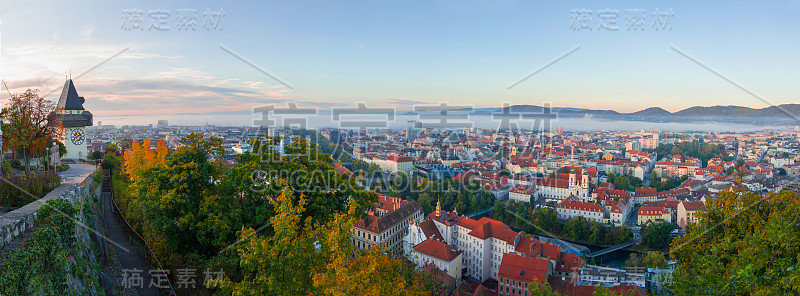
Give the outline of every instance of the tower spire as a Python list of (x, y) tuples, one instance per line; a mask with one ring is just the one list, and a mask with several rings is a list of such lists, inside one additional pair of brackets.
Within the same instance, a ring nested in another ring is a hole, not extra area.
[(437, 202), (436, 211), (435, 209), (436, 213), (436, 216), (439, 217), (441, 216), (441, 210), (440, 203), (440, 199), (438, 199)]

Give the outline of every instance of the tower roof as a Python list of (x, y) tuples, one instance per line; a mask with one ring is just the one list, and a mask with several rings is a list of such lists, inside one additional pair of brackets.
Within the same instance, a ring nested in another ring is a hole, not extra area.
[(57, 105), (57, 109), (62, 110), (85, 110), (83, 106), (85, 99), (77, 94), (77, 92), (71, 79), (67, 79), (62, 90), (62, 92)]

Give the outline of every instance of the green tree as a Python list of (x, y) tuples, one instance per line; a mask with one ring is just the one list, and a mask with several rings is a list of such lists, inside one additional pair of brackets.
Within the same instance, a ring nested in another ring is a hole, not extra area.
[(102, 166), (103, 169), (107, 169), (111, 170), (116, 171), (120, 170), (122, 165), (122, 159), (117, 154), (108, 152), (110, 153), (106, 153), (103, 157)]
[(667, 248), (672, 240), (671, 232), (677, 227), (673, 224), (665, 222), (656, 222), (654, 223), (650, 223), (645, 226), (641, 228), (642, 237), (642, 241), (641, 243), (649, 248), (658, 250), (662, 249)]
[(783, 191), (764, 198), (751, 192), (740, 196), (731, 192), (722, 192), (718, 198), (706, 200), (706, 206), (697, 213), (698, 223), (689, 225), (685, 235), (674, 240), (671, 246), (671, 257), (680, 263), (672, 274), (672, 292), (677, 295), (696, 295), (700, 294), (729, 295), (795, 295), (800, 293), (800, 206), (797, 192)]
[(628, 258), (624, 263), (624, 268), (628, 270), (637, 270), (645, 266), (643, 259), (639, 257), (637, 253), (631, 253)]
[(576, 240), (581, 240), (587, 235), (588, 231), (588, 227), (585, 218), (581, 217), (575, 217), (568, 219), (564, 227), (564, 233), (569, 239)]
[(315, 239), (314, 225), (310, 217), (304, 219), (302, 214), (305, 210), (306, 199), (296, 200), (287, 187), (272, 203), (277, 210), (277, 215), (271, 218), (274, 235), (267, 237), (258, 234), (252, 229), (244, 229), (240, 234), (241, 245), (237, 246), (237, 251), (242, 272), (243, 278), (237, 282), (227, 278), (221, 281), (214, 281), (209, 285), (219, 287), (226, 293), (234, 295), (304, 295), (314, 291), (312, 278), (309, 271), (319, 266), (321, 262), (321, 254), (316, 252), (314, 243)]
[(600, 287), (595, 287), (595, 288), (592, 294), (594, 296), (633, 296), (637, 295), (634, 289), (630, 289), (626, 291), (622, 291), (619, 293), (617, 293), (613, 291), (607, 287), (599, 286)]
[(528, 290), (528, 295), (533, 296), (561, 296), (561, 294), (553, 290), (551, 286), (545, 280), (544, 283), (539, 283), (538, 279), (534, 278), (528, 285), (527, 292)]
[(500, 201), (498, 199), (494, 204), (493, 214), (494, 214), (493, 218), (499, 221), (504, 221), (507, 213), (506, 212), (506, 205)]
[(644, 266), (649, 267), (666, 267), (668, 266), (667, 261), (665, 257), (662, 253), (653, 251), (647, 253), (647, 255), (643, 258), (643, 262)]
[(99, 151), (93, 151), (91, 155), (92, 156), (88, 158), (94, 160), (102, 159), (103, 155), (103, 153)]
[(547, 231), (561, 231), (555, 228), (559, 225), (559, 223), (556, 211), (551, 208), (542, 208), (534, 212), (535, 216), (533, 220), (535, 225), (539, 228), (543, 229)]

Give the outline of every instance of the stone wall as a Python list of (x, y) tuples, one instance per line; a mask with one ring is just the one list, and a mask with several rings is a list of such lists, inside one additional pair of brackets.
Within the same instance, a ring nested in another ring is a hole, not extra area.
[(33, 226), (39, 209), (43, 204), (49, 200), (60, 198), (68, 199), (73, 204), (81, 199), (89, 193), (89, 186), (92, 181), (91, 173), (87, 173), (76, 178), (68, 182), (63, 183), (42, 198), (17, 209), (0, 216), (0, 248), (3, 248), (10, 244), (15, 238)]

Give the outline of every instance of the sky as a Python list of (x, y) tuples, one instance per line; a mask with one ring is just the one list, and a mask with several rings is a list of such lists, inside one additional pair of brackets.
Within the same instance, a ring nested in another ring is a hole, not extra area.
[[(200, 116), (252, 111), (253, 107), (288, 102), (325, 109), (335, 106), (353, 106), (357, 102), (406, 110), (417, 104), (447, 103), (492, 108), (506, 103), (601, 109), (632, 112), (656, 105), (673, 112), (692, 106), (734, 105), (761, 108), (774, 104), (800, 103), (800, 35), (800, 1), (454, 1), (450, 0), (404, 1), (43, 1), (1, 1), (0, 8), (0, 77), (14, 94), (31, 87), (47, 98), (56, 100), (67, 76), (71, 74), (79, 94), (87, 99), (85, 106), (97, 116)], [(636, 12), (644, 12), (641, 26), (628, 27)], [(0, 100), (10, 97), (4, 86)], [(740, 89), (744, 88), (760, 97), (763, 101)]]

